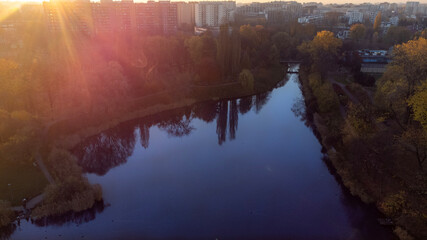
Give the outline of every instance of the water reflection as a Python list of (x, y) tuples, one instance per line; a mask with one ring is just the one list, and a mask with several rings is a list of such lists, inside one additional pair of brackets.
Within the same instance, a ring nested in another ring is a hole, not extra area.
[(17, 228), (17, 225), (14, 223), (6, 227), (1, 227), (0, 230), (0, 240), (5, 240), (10, 239), (11, 235), (14, 233)]
[[(386, 231), (376, 222), (377, 212), (368, 208), (360, 201), (346, 193), (331, 175), (322, 161), (321, 147), (311, 131), (300, 121), (305, 121), (307, 115), (301, 102), (294, 100), (302, 97), (294, 76), (292, 81), (274, 92), (251, 97), (208, 102), (125, 123), (115, 128), (125, 130), (126, 136), (108, 132), (89, 139), (78, 150), (82, 155), (89, 154), (91, 149), (102, 153), (102, 135), (118, 137), (113, 142), (119, 146), (108, 146), (105, 151), (123, 151), (123, 145), (131, 147), (133, 152), (126, 164), (103, 176), (96, 175), (106, 171), (105, 166), (114, 167), (118, 164), (105, 163), (102, 170), (86, 169), (91, 182), (102, 184), (105, 199), (111, 206), (87, 224), (47, 228), (49, 240), (60, 234), (67, 236), (84, 236), (94, 239), (258, 239), (393, 239), (390, 231)], [(16, 239), (27, 239), (34, 235), (38, 228), (13, 234)], [(124, 144), (131, 139), (135, 144)], [(290, 108), (296, 113), (301, 117), (295, 117)], [(85, 163), (90, 167), (96, 163)], [(112, 160), (104, 157), (104, 161)]]
[(95, 219), (97, 214), (102, 213), (106, 207), (106, 206), (103, 201), (99, 201), (101, 202), (95, 202), (94, 206), (92, 208), (79, 212), (69, 212), (61, 216), (47, 217), (39, 219), (33, 222), (36, 226), (42, 227), (49, 226), (62, 226), (66, 224), (73, 223), (79, 225), (89, 222)]
[[(135, 128), (133, 125), (123, 124), (115, 128), (111, 129), (91, 138), (90, 143), (80, 147), (73, 153), (77, 156), (79, 165), (83, 168), (85, 172), (94, 173), (100, 175), (104, 175), (112, 168), (120, 165), (126, 162), (127, 158), (131, 155), (135, 146)], [(147, 147), (148, 145), (148, 138), (147, 140)]]
[[(139, 136), (141, 145), (145, 149), (149, 148), (150, 136), (150, 128), (155, 126), (162, 130), (167, 132), (170, 137), (182, 137), (191, 134), (196, 128), (190, 124), (196, 118), (208, 123), (216, 120), (216, 132), (219, 146), (227, 141), (227, 135), (229, 140), (235, 139), (238, 126), (239, 114), (247, 114), (253, 107), (256, 113), (259, 113), (264, 105), (267, 104), (271, 91), (254, 96), (250, 96), (237, 99), (232, 99), (215, 101), (211, 101), (195, 104), (194, 106), (178, 109), (141, 119), (128, 122), (106, 131), (96, 136), (91, 137), (86, 141), (75, 148), (74, 153), (79, 160), (79, 164), (86, 173), (94, 173), (101, 176), (106, 174), (109, 170), (126, 162), (126, 160), (132, 153), (134, 149), (137, 135)], [(134, 130), (137, 129), (138, 134)]]

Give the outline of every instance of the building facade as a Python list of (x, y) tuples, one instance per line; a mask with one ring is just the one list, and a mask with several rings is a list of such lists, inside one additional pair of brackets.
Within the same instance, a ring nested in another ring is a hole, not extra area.
[(346, 12), (346, 16), (348, 19), (348, 24), (351, 25), (355, 23), (359, 23), (363, 22), (363, 13), (362, 13), (358, 11), (348, 11)]
[(223, 24), (229, 23), (234, 21), (234, 12), (236, 8), (236, 3), (231, 1), (207, 1), (205, 2), (200, 2), (195, 4), (195, 25), (198, 27), (218, 27)]
[(129, 33), (164, 34), (173, 33), (177, 28), (177, 4), (166, 0), (162, 0), (158, 2), (150, 1), (146, 3), (135, 3), (131, 0), (116, 1), (108, 0), (102, 0), (98, 3), (86, 1), (79, 1), (67, 2), (59, 1), (43, 2), (45, 17), (48, 28), (51, 32), (67, 31), (76, 32), (81, 32), (90, 35), (96, 35), (116, 32)]
[(177, 21), (178, 27), (182, 28), (189, 27), (193, 28), (195, 24), (195, 7), (196, 3), (192, 2), (187, 3), (185, 2), (177, 2)]

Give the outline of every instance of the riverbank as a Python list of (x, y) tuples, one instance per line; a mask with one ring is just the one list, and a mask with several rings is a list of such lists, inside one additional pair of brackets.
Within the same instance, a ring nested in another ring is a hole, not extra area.
[[(212, 100), (238, 98), (262, 93), (272, 89), (283, 79), (283, 69), (279, 68), (271, 69), (269, 75), (262, 71), (263, 78), (258, 78), (253, 89), (244, 88), (240, 83), (236, 81), (211, 85), (193, 85), (174, 90), (161, 92), (147, 96), (127, 100), (120, 103), (120, 107), (103, 112), (106, 108), (101, 109), (90, 113), (80, 113), (68, 118), (62, 117), (47, 123), (43, 132), (43, 145), (39, 150), (37, 154), (41, 161), (48, 158), (49, 154), (52, 149), (63, 149), (70, 150), (86, 138), (116, 126), (121, 123), (135, 119), (144, 117), (179, 108), (190, 106), (197, 103)], [(27, 209), (35, 208), (43, 199), (42, 194), (31, 200), (37, 200), (35, 204), (31, 204)], [(52, 168), (52, 166), (47, 166), (45, 175), (51, 184), (53, 184), (48, 168)], [(19, 212), (23, 210), (22, 206), (13, 208)]]
[[(345, 126), (346, 117), (344, 114), (344, 119), (330, 112), (325, 113), (319, 110), (319, 100), (315, 95), (311, 85), (313, 84), (308, 70), (303, 68), (300, 72), (300, 80), (307, 110), (307, 118), (329, 157), (330, 162), (336, 170), (346, 188), (348, 188), (351, 194), (358, 197), (364, 202), (368, 204), (375, 204), (377, 207), (387, 218), (382, 220), (382, 224), (393, 224), (395, 227), (394, 233), (401, 239), (425, 239), (427, 223), (423, 208), (426, 199), (423, 194), (419, 194), (413, 193), (410, 183), (406, 182), (388, 166), (384, 162), (376, 163), (367, 162), (368, 156), (371, 158), (379, 158), (373, 151), (370, 146), (363, 146), (363, 141), (360, 147), (348, 146), (353, 143), (346, 138), (346, 133), (342, 130)], [(377, 125), (381, 134), (388, 137), (392, 137), (391, 131), (384, 125)], [(335, 121), (341, 122), (339, 125), (339, 134), (333, 133), (337, 129), (332, 129), (330, 124), (332, 116), (334, 115)], [(365, 155), (360, 154), (356, 156), (350, 151), (351, 148), (359, 149), (359, 151), (366, 151)], [(338, 108), (332, 111), (339, 112)], [(333, 91), (329, 94), (335, 94)], [(388, 135), (384, 134), (385, 131)]]
[(171, 110), (190, 106), (194, 104), (211, 100), (239, 98), (259, 94), (273, 89), (279, 82), (283, 80), (284, 73), (282, 68), (278, 67), (270, 70), (271, 72), (265, 76), (265, 72), (260, 73), (258, 77), (255, 72), (255, 85), (253, 89), (244, 88), (238, 81), (203, 86), (193, 85), (179, 89), (170, 91), (166, 91), (156, 94), (126, 101), (121, 103), (119, 108), (114, 111), (106, 113), (100, 111), (88, 114), (83, 113), (73, 117), (56, 122), (50, 126), (47, 132), (47, 137), (50, 148), (61, 148), (70, 150), (82, 141), (89, 137), (116, 126), (121, 123), (135, 119), (141, 118)]

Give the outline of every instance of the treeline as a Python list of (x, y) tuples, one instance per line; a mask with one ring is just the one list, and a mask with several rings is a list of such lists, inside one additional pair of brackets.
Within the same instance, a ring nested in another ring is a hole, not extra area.
[[(223, 25), (217, 36), (208, 31), (200, 36), (181, 34), (173, 36), (148, 36), (143, 38), (130, 36), (99, 36), (95, 38), (88, 38), (73, 32), (67, 32), (53, 36), (46, 33), (44, 37), (36, 33), (33, 40), (29, 33), (38, 29), (27, 29), (24, 47), (13, 57), (0, 59), (0, 118), (2, 119), (0, 127), (0, 151), (4, 152), (9, 141), (21, 142), (38, 134), (38, 127), (51, 121), (57, 121), (77, 114), (97, 112), (109, 113), (120, 109), (122, 104), (128, 100), (167, 91), (181, 91), (192, 86), (218, 84), (239, 81), (246, 87), (257, 86), (252, 82), (262, 78), (271, 68), (279, 68), (279, 58), (295, 58), (298, 54), (295, 47), (315, 34), (314, 26), (291, 25), (277, 29), (268, 29), (260, 25), (227, 26)], [(8, 158), (9, 154), (1, 154), (2, 158)]]
[(343, 50), (341, 41), (335, 38), (331, 32), (318, 32), (313, 40), (302, 44), (298, 49), (305, 55), (305, 70), (301, 75), (307, 107), (308, 119), (313, 120), (321, 137), (323, 145), (327, 148), (330, 157), (347, 187), (366, 202), (375, 202), (381, 211), (393, 220), (397, 226), (403, 226), (406, 231), (399, 227), (396, 228), (396, 233), (402, 236), (408, 233), (423, 240), (427, 235), (426, 223), (427, 202), (425, 196), (427, 189), (427, 174), (425, 170), (427, 155), (427, 39), (419, 37), (394, 47), (392, 61), (381, 78), (376, 82), (374, 90), (368, 89), (354, 82), (347, 85), (344, 89), (331, 81), (331, 73), (340, 67), (340, 54)]

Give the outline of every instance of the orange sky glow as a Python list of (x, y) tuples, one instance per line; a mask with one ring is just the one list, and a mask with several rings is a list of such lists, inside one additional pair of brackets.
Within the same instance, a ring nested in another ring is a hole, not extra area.
[[(303, 1), (297, 0), (297, 2), (302, 2), (300, 3), (309, 2), (321, 2), (325, 4), (332, 3), (336, 3), (340, 4), (347, 3), (365, 3), (363, 2), (372, 3), (380, 3), (384, 2), (395, 3), (406, 3), (406, 1), (398, 0), (390, 0), (386, 1), (382, 0), (373, 0), (369, 1), (363, 0), (332, 0), (314, 1), (316, 0), (310, 1)], [(0, 2), (29, 2), (40, 3), (46, 0), (0, 0)], [(240, 3), (261, 2), (270, 2), (275, 0), (238, 0), (235, 2)], [(135, 2), (145, 2), (147, 1), (141, 0), (135, 0)], [(427, 3), (427, 1), (421, 0), (420, 3)], [(177, 1), (183, 1), (181, 0), (174, 0)], [(417, 1), (415, 0), (410, 0), (413, 1)], [(93, 1), (96, 2), (98, 1)]]

